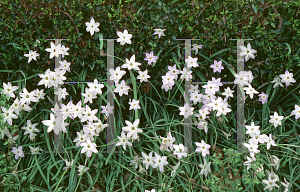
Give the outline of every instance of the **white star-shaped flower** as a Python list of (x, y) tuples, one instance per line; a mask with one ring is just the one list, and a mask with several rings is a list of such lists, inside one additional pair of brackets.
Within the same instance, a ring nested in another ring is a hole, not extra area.
[(62, 52), (62, 57), (65, 57), (65, 55), (69, 55), (69, 53), (67, 51), (71, 48), (68, 48), (63, 45), (61, 45), (61, 49), (63, 53)]
[(187, 64), (187, 68), (195, 67), (199, 67), (199, 64), (197, 62), (198, 58), (193, 58), (190, 56), (189, 55), (187, 60), (186, 58), (185, 61)]
[(99, 32), (99, 28), (97, 27), (101, 24), (97, 22), (95, 24), (95, 21), (92, 17), (89, 24), (89, 22), (86, 22), (85, 25), (87, 26), (86, 30), (88, 33), (89, 31), (92, 36), (94, 33), (95, 32)]
[(4, 115), (3, 123), (7, 122), (6, 121), (10, 124), (8, 125), (12, 125), (12, 119), (17, 119), (18, 117), (17, 115), (13, 114), (13, 110), (14, 109), (10, 108), (8, 110), (2, 106), (1, 107), (3, 112), (5, 112), (1, 115)]
[(225, 68), (222, 66), (222, 60), (218, 61), (218, 63), (215, 59), (214, 62), (214, 64), (209, 67), (213, 68), (213, 72), (216, 73), (217, 72), (221, 73), (221, 70)]
[(243, 143), (244, 146), (247, 147), (250, 152), (251, 157), (254, 158), (255, 158), (254, 155), (255, 153), (259, 153), (260, 151), (258, 149), (258, 145), (254, 143), (250, 142), (249, 144), (247, 143)]
[(274, 124), (275, 127), (278, 127), (276, 126), (281, 125), (281, 120), (285, 117), (283, 116), (278, 116), (277, 111), (276, 113), (275, 111), (274, 116), (270, 116), (271, 118), (269, 121), (269, 122)]
[(252, 88), (251, 84), (248, 84), (248, 88), (244, 88), (242, 89), (246, 90), (246, 94), (249, 94), (251, 99), (253, 99), (253, 94), (257, 94), (260, 92), (258, 92), (253, 88)]
[(67, 60), (62, 60), (64, 61), (59, 61), (60, 65), (61, 66), (57, 69), (61, 69), (61, 70), (70, 72), (70, 67), (71, 63), (66, 61)]
[(199, 167), (203, 168), (202, 169), (200, 173), (202, 176), (204, 173), (205, 177), (207, 177), (208, 173), (212, 172), (211, 171), (210, 167), (211, 163), (212, 162), (207, 163), (206, 159), (204, 157), (204, 164), (199, 164)]
[(114, 107), (112, 106), (110, 106), (110, 102), (107, 102), (109, 103), (105, 106), (101, 106), (102, 110), (101, 113), (105, 113), (106, 116), (110, 115), (108, 114), (113, 114), (113, 111)]
[(210, 154), (209, 149), (211, 147), (210, 145), (205, 143), (204, 140), (201, 140), (201, 143), (197, 142), (194, 143), (197, 145), (197, 149), (194, 151), (200, 153), (202, 152), (202, 156), (204, 157), (208, 154)]
[(81, 122), (84, 122), (88, 120), (91, 121), (98, 120), (98, 119), (95, 114), (98, 112), (98, 109), (91, 110), (91, 109), (87, 104), (84, 112), (81, 112), (85, 115), (81, 118)]
[(151, 77), (147, 74), (147, 68), (144, 72), (140, 71), (139, 72), (139, 76), (137, 76), (137, 79), (140, 79), (140, 82), (144, 82), (142, 81), (146, 82), (149, 80), (147, 79)]
[(127, 131), (127, 135), (128, 139), (130, 137), (132, 137), (132, 140), (134, 140), (138, 139), (138, 133), (144, 132), (141, 130), (143, 129), (138, 128), (139, 120), (140, 119), (135, 120), (133, 124), (130, 121), (126, 120), (125, 119), (125, 123), (128, 125), (122, 128), (123, 131)]
[(29, 54), (24, 54), (25, 57), (30, 57), (28, 59), (28, 63), (31, 62), (32, 58), (33, 59), (36, 61), (37, 61), (36, 57), (40, 55), (37, 53), (35, 52), (37, 51), (34, 51), (30, 50)]
[(142, 64), (141, 63), (135, 62), (135, 55), (133, 55), (130, 59), (129, 61), (126, 57), (126, 63), (121, 66), (123, 68), (128, 68), (128, 70), (134, 69), (138, 71), (140, 70), (138, 66)]
[(15, 96), (13, 92), (17, 90), (19, 87), (17, 86), (12, 86), (12, 85), (9, 81), (7, 84), (3, 82), (3, 86), (4, 88), (1, 92), (1, 94), (6, 94), (7, 97), (10, 97), (15, 98)]
[(268, 149), (272, 146), (270, 145), (274, 146), (278, 146), (277, 145), (273, 139), (272, 137), (272, 133), (271, 135), (270, 133), (268, 138), (267, 136), (265, 141), (267, 142), (267, 149)]
[(121, 132), (121, 137), (119, 136), (117, 136), (119, 140), (120, 141), (116, 143), (116, 146), (122, 145), (124, 150), (126, 150), (126, 145), (131, 146), (132, 146), (132, 143), (127, 140), (129, 140), (128, 136), (127, 138), (124, 131)]
[(128, 90), (131, 88), (128, 86), (127, 85), (123, 79), (120, 84), (116, 84), (116, 90), (115, 88), (114, 92), (118, 92), (120, 96), (122, 96), (124, 92), (125, 95), (128, 95)]
[(146, 171), (149, 167), (149, 165), (152, 166), (154, 165), (154, 161), (152, 155), (153, 155), (153, 151), (151, 151), (148, 156), (147, 154), (143, 152), (141, 153), (144, 158), (143, 163), (146, 167)]
[(181, 156), (187, 157), (187, 147), (184, 147), (184, 145), (180, 143), (179, 145), (173, 145), (174, 149), (175, 149), (174, 154), (177, 155), (178, 159), (180, 159), (183, 157)]
[(290, 113), (293, 115), (295, 115), (295, 119), (298, 119), (300, 116), (300, 107), (297, 105), (295, 105), (295, 110), (294, 110)]
[(19, 148), (12, 147), (12, 151), (11, 152), (15, 154), (15, 158), (16, 160), (20, 157), (24, 157), (24, 153), (22, 149), (22, 146), (17, 147)]
[(164, 31), (167, 29), (153, 29), (156, 31), (152, 34), (154, 35), (158, 35), (159, 39), (161, 36), (165, 36)]
[(160, 156), (159, 154), (155, 153), (155, 155), (154, 159), (155, 163), (154, 162), (153, 168), (159, 167), (160, 171), (163, 172), (164, 166), (168, 164), (167, 157), (168, 156)]
[(118, 31), (117, 30), (117, 34), (119, 37), (117, 40), (117, 42), (122, 42), (119, 44), (124, 45), (126, 41), (127, 44), (131, 44), (131, 40), (130, 40), (132, 37), (132, 35), (127, 33), (129, 32), (126, 30), (125, 29), (123, 33)]
[(93, 144), (89, 138), (87, 138), (86, 142), (80, 144), (80, 146), (83, 146), (83, 150), (82, 148), (81, 153), (85, 153), (86, 151), (87, 157), (91, 157), (92, 152), (97, 153), (98, 151), (96, 148), (97, 145), (94, 143)]
[(196, 51), (195, 53), (197, 56), (198, 50), (198, 49), (202, 49), (203, 45), (201, 45), (193, 44), (192, 46), (194, 47), (191, 49)]
[(279, 86), (284, 87), (282, 83), (281, 84), (281, 80), (279, 76), (276, 76), (272, 82), (270, 83), (275, 83), (273, 87), (274, 88), (278, 87), (278, 85), (281, 85)]
[(51, 43), (51, 48), (44, 49), (48, 52), (50, 52), (50, 58), (51, 60), (54, 56), (57, 57), (60, 55), (58, 54), (63, 54), (63, 52), (61, 48), (61, 44), (60, 44), (56, 46), (55, 45), (53, 42), (49, 42)]
[(180, 78), (183, 79), (185, 78), (187, 82), (188, 81), (192, 79), (192, 71), (187, 71), (187, 69), (185, 66), (182, 71), (179, 72), (182, 74)]
[(93, 92), (97, 94), (98, 92), (98, 94), (102, 94), (102, 90), (101, 90), (104, 86), (103, 84), (99, 83), (98, 84), (98, 79), (94, 79), (94, 82), (92, 83), (87, 83), (89, 87), (89, 89), (92, 93)]
[(109, 69), (110, 75), (111, 73), (110, 80), (114, 80), (115, 83), (118, 83), (120, 79), (121, 79), (124, 74), (126, 74), (126, 71), (122, 70), (120, 70), (120, 66), (119, 66), (115, 69), (117, 70), (111, 69)]
[(94, 92), (90, 90), (90, 89), (86, 87), (85, 89), (85, 93), (81, 93), (82, 96), (83, 94), (84, 98), (85, 96), (84, 103), (90, 102), (91, 103), (93, 103), (92, 99), (98, 98), (97, 97)]
[(289, 73), (288, 71), (285, 71), (285, 74), (278, 75), (282, 78), (281, 82), (286, 83), (286, 87), (290, 85), (292, 83), (290, 82), (295, 83), (296, 81), (293, 77), (293, 73)]
[(247, 55), (245, 57), (246, 63), (250, 58), (251, 57), (253, 59), (255, 59), (255, 55), (254, 57), (253, 53), (254, 55), (257, 51), (253, 49), (251, 49), (251, 46), (249, 42), (247, 45), (247, 49), (245, 46), (240, 46), (240, 49), (243, 51), (240, 53), (240, 57), (241, 56)]
[(133, 110), (141, 109), (139, 105), (139, 100), (137, 100), (133, 99), (130, 103), (129, 101), (130, 106), (129, 110), (135, 109)]
[(181, 110), (180, 115), (184, 115), (185, 119), (194, 114), (193, 113), (194, 108), (193, 107), (189, 107), (189, 104), (187, 103), (185, 103), (184, 107), (180, 107), (179, 106), (180, 112)]

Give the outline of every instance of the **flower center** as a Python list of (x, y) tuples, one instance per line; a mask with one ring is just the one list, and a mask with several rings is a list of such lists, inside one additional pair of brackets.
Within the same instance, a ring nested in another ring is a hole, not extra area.
[(30, 131), (32, 128), (33, 127), (29, 127)]
[(248, 49), (247, 52), (248, 53), (249, 53)]
[(123, 87), (120, 88), (123, 89)]
[(54, 53), (56, 51), (54, 48)]
[(123, 139), (123, 142), (125, 142), (125, 139)]
[(130, 63), (130, 66), (132, 66), (132, 63)]
[(88, 113), (88, 116), (90, 116), (90, 113)]
[(130, 129), (135, 130), (135, 128), (133, 127)]
[(289, 77), (286, 78), (289, 79)]
[(48, 80), (48, 77), (44, 78), (47, 80)]
[(182, 150), (183, 149), (179, 149), (180, 153)]
[(204, 148), (206, 147), (202, 146), (203, 149), (206, 149)]
[(10, 91), (10, 89), (7, 89), (7, 91)]
[(6, 113), (6, 116), (9, 116), (9, 113)]
[(116, 76), (118, 76), (118, 73), (116, 73)]
[(87, 145), (88, 148), (90, 148), (90, 145)]
[(218, 65), (215, 66), (218, 68)]
[(26, 98), (29, 98), (28, 94), (27, 96), (26, 94)]
[(87, 96), (90, 97), (90, 95)]
[(157, 161), (160, 163), (161, 163), (161, 160)]

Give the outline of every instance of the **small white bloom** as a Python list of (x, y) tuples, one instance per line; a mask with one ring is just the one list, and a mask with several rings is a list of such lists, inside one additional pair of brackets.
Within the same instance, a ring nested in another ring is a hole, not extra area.
[(202, 169), (200, 173), (202, 176), (204, 173), (205, 177), (207, 177), (208, 173), (212, 172), (211, 171), (210, 167), (211, 163), (212, 162), (207, 163), (206, 159), (204, 157), (204, 164), (199, 164), (199, 167), (203, 168)]
[(257, 51), (253, 49), (251, 49), (251, 46), (249, 42), (247, 45), (247, 49), (245, 46), (240, 46), (240, 49), (243, 51), (240, 53), (240, 57), (241, 56), (247, 55), (245, 57), (246, 63), (250, 58), (251, 57), (253, 59), (255, 59), (255, 56), (254, 55)]
[(51, 43), (51, 48), (44, 49), (48, 52), (50, 52), (50, 58), (51, 60), (54, 56), (57, 57), (58, 57), (59, 54), (63, 54), (63, 51), (61, 49), (61, 44), (60, 44), (56, 46), (55, 45), (53, 42), (49, 42)]
[(153, 29), (156, 31), (152, 34), (154, 35), (158, 35), (159, 39), (161, 36), (165, 36), (164, 31), (167, 29)]
[(276, 126), (281, 125), (281, 120), (285, 117), (283, 116), (278, 116), (277, 111), (276, 113), (275, 111), (274, 116), (270, 116), (271, 120), (270, 118), (269, 122), (274, 124), (275, 127), (278, 127)]
[(155, 159), (154, 157), (155, 165), (154, 163), (153, 168), (159, 167), (160, 171), (163, 172), (164, 166), (168, 164), (167, 157), (168, 156), (160, 156), (159, 154), (155, 153)]
[(127, 131), (128, 132), (127, 135), (128, 139), (130, 137), (132, 137), (132, 140), (134, 140), (138, 139), (138, 133), (144, 132), (141, 130), (143, 129), (138, 128), (139, 120), (140, 119), (135, 120), (133, 124), (130, 121), (126, 120), (125, 119), (125, 123), (128, 125), (122, 128), (123, 131)]
[(253, 88), (252, 87), (250, 83), (248, 84), (248, 88), (244, 88), (242, 89), (246, 90), (246, 94), (249, 94), (251, 99), (253, 99), (253, 94), (257, 94), (260, 93)]
[(82, 148), (81, 153), (85, 153), (86, 151), (87, 157), (91, 157), (92, 152), (96, 153), (99, 151), (96, 149), (96, 145), (95, 143), (91, 143), (91, 141), (88, 137), (86, 141), (86, 142), (80, 144), (80, 146), (83, 146), (83, 150)]
[(36, 57), (40, 55), (37, 53), (35, 52), (37, 51), (34, 51), (30, 50), (29, 54), (24, 54), (25, 57), (30, 57), (28, 59), (28, 63), (31, 62), (32, 58), (33, 59), (36, 61), (37, 61)]
[(184, 145), (180, 143), (179, 145), (173, 145), (173, 146), (175, 149), (174, 154), (177, 155), (177, 156), (180, 160), (182, 157), (182, 156), (187, 157), (187, 147), (184, 147)]
[(15, 154), (15, 158), (16, 160), (20, 157), (24, 157), (24, 153), (22, 149), (22, 146), (17, 147), (19, 148), (12, 147), (12, 151), (11, 152)]
[(119, 44), (124, 45), (126, 41), (127, 44), (131, 44), (131, 40), (130, 40), (132, 37), (132, 35), (127, 33), (129, 32), (126, 30), (125, 29), (123, 33), (118, 31), (117, 30), (117, 34), (119, 37), (117, 40), (117, 42), (122, 42)]
[(146, 82), (149, 81), (147, 79), (151, 77), (147, 74), (147, 68), (144, 72), (140, 71), (139, 72), (139, 76), (137, 76), (137, 79), (140, 79), (140, 82), (144, 82), (142, 81)]
[(79, 174), (77, 175), (81, 175), (88, 170), (89, 170), (89, 168), (82, 165), (80, 165), (79, 164), (78, 169)]
[(187, 103), (185, 103), (184, 107), (180, 107), (179, 106), (180, 112), (181, 110), (180, 115), (182, 115), (186, 118), (185, 119), (194, 114), (193, 113), (194, 108), (193, 107), (189, 107), (189, 104)]
[(90, 21), (91, 22), (86, 22), (85, 25), (87, 26), (86, 30), (88, 33), (89, 31), (92, 36), (94, 33), (95, 32), (99, 32), (99, 28), (97, 27), (101, 24), (97, 22), (95, 22), (95, 21), (92, 17)]
[(141, 109), (141, 107), (139, 105), (139, 100), (137, 100), (133, 99), (132, 102), (129, 102), (130, 106), (129, 110), (135, 109), (133, 110)]
[(195, 152), (201, 153), (201, 151), (204, 158), (207, 154), (210, 154), (209, 149), (211, 147), (210, 145), (205, 143), (204, 140), (201, 140), (201, 143), (197, 142), (194, 143), (197, 145), (197, 150), (196, 148)]

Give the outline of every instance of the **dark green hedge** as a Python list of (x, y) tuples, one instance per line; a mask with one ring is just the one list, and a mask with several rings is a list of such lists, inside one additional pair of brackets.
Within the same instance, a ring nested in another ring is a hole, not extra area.
[[(129, 0), (93, 2), (87, 1), (47, 1), (1, 0), (0, 11), (0, 39), (1, 43), (0, 52), (0, 69), (21, 70), (25, 73), (27, 77), (37, 73), (43, 73), (46, 69), (54, 67), (45, 48), (50, 47), (50, 42), (44, 39), (49, 38), (69, 38), (71, 41), (63, 41), (64, 46), (69, 47), (70, 55), (65, 58), (71, 63), (71, 73), (66, 76), (78, 81), (78, 74), (85, 69), (89, 75), (86, 80), (92, 81), (97, 75), (105, 79), (106, 67), (106, 58), (99, 55), (99, 43), (98, 36), (101, 32), (104, 38), (118, 38), (116, 31), (122, 32), (126, 29), (133, 35), (132, 44), (122, 46), (116, 42), (115, 55), (123, 59), (129, 58), (136, 53), (136, 60), (144, 63), (145, 52), (153, 50), (156, 55), (162, 49), (161, 57), (154, 68), (148, 70), (150, 75), (163, 75), (152, 72), (173, 64), (171, 55), (177, 55), (177, 49), (169, 50), (180, 42), (182, 54), (184, 49), (183, 41), (176, 41), (175, 38), (189, 38), (202, 39), (194, 43), (205, 45), (201, 53), (208, 56), (225, 48), (231, 48), (228, 52), (223, 53), (219, 56), (227, 60), (236, 67), (236, 53), (231, 50), (236, 50), (236, 41), (229, 41), (228, 38), (243, 39), (252, 38), (254, 41), (245, 41), (251, 43), (252, 48), (257, 50), (256, 59), (246, 62), (246, 69), (250, 69), (257, 78), (253, 81), (253, 85), (260, 85), (266, 82), (270, 82), (276, 75), (282, 74), (286, 69), (293, 73), (296, 66), (299, 62), (298, 51), (300, 47), (300, 26), (299, 1), (261, 1), (191, 1), (175, 0), (171, 1), (151, 0), (135, 1)], [(92, 16), (99, 24), (100, 31), (92, 36), (86, 30), (85, 22), (89, 21)], [(28, 58), (23, 56), (31, 50), (36, 50), (40, 55), (36, 61), (27, 62)], [(159, 38), (152, 35), (155, 28), (166, 28), (165, 37)], [(198, 56), (200, 62), (211, 72), (210, 63)], [(1, 73), (1, 81), (8, 81), (8, 73)], [(40, 39), (41, 44), (34, 48), (35, 39)], [(38, 77), (30, 79), (37, 84)], [(116, 60), (116, 65), (123, 64)], [(184, 63), (183, 54), (180, 61)]]

